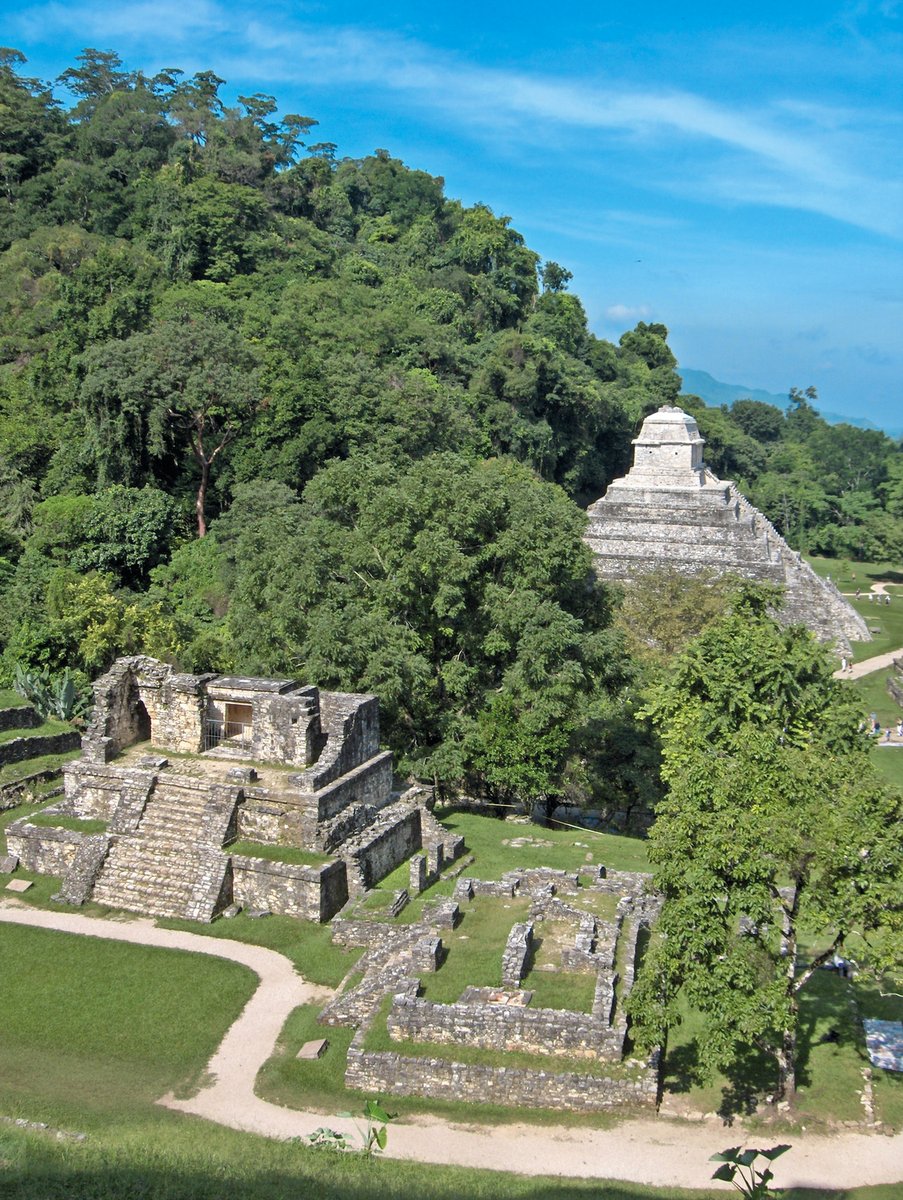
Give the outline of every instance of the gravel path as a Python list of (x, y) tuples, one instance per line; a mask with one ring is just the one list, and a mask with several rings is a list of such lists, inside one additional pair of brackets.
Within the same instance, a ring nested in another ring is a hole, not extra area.
[(903, 648), (901, 648), (857, 662), (845, 671), (839, 669), (833, 673), (833, 678), (853, 680), (880, 670), (889, 668), (895, 660), (903, 655)]
[[(387, 1155), (421, 1162), (473, 1166), (530, 1175), (598, 1178), (676, 1187), (711, 1187), (709, 1155), (747, 1140), (740, 1124), (727, 1128), (719, 1121), (691, 1122), (650, 1118), (625, 1121), (608, 1130), (505, 1125), (491, 1128), (425, 1117), (391, 1125)], [(278, 1138), (303, 1136), (323, 1124), (352, 1133), (352, 1123), (346, 1119), (286, 1109), (257, 1098), (252, 1090), (256, 1073), (269, 1056), (286, 1017), (299, 1004), (328, 999), (332, 991), (302, 981), (287, 958), (267, 949), (197, 934), (161, 929), (148, 920), (110, 921), (64, 912), (37, 910), (15, 901), (0, 900), (0, 920), (127, 942), (211, 954), (247, 965), (260, 977), (260, 986), (209, 1062), (210, 1083), (188, 1101), (165, 1096), (159, 1103), (236, 1129)], [(903, 1138), (846, 1132), (831, 1137), (809, 1134), (789, 1135), (794, 1149), (775, 1164), (776, 1183), (781, 1186), (841, 1188), (903, 1180)], [(782, 1139), (759, 1134), (751, 1140), (765, 1145)]]

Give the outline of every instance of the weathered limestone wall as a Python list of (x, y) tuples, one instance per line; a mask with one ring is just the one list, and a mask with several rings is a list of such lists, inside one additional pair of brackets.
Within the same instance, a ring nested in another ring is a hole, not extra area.
[(95, 711), (93, 720), (83, 740), (85, 756), (101, 762), (107, 762), (128, 746), (149, 736), (155, 748), (197, 754), (203, 747), (203, 731), (206, 706), (205, 685), (213, 675), (194, 676), (175, 672), (171, 666), (145, 656), (119, 658), (107, 673), (94, 683)]
[(64, 764), (63, 771), (65, 793), (69, 811), (75, 816), (84, 818), (111, 821), (124, 797), (133, 788), (146, 794), (153, 784), (154, 776), (153, 771), (127, 770), (83, 759)]
[(232, 892), (234, 901), (244, 906), (317, 922), (326, 922), (347, 902), (348, 894), (344, 863), (336, 862), (320, 866), (306, 866), (275, 862), (243, 855), (231, 855), (233, 873)]
[(349, 1050), (345, 1080), (347, 1087), (372, 1094), (411, 1095), (437, 1099), (576, 1111), (598, 1111), (621, 1106), (655, 1106), (658, 1093), (658, 1075), (656, 1067), (637, 1069), (634, 1078), (609, 1078), (577, 1073), (558, 1074), (513, 1068), (498, 1068), (451, 1062), (439, 1059), (407, 1057), (390, 1052), (363, 1051), (362, 1038), (357, 1034)]
[(424, 999), (400, 997), (395, 999), (387, 1018), (387, 1029), (393, 1041), (473, 1046), (493, 1051), (524, 1052), (547, 1056), (564, 1055), (596, 1060), (603, 1058), (619, 1061), (624, 1037), (604, 1020), (583, 1013), (500, 1004), (436, 1004)]
[(26, 818), (12, 824), (8, 829), (7, 842), (10, 853), (18, 856), (21, 865), (25, 870), (58, 877), (64, 876), (74, 862), (80, 846), (89, 835), (71, 830), (31, 825)]
[(210, 680), (206, 686), (207, 702), (204, 719), (226, 723), (229, 704), (247, 704), (251, 709), (248, 751), (255, 759), (289, 764), (305, 767), (313, 761), (321, 745), (320, 724), (317, 689), (288, 680), (264, 680), (248, 677), (221, 676)]
[(379, 710), (377, 697), (371, 695), (319, 692), (321, 733), (326, 736), (326, 742), (316, 763), (305, 772), (301, 786), (304, 791), (317, 791), (358, 767), (379, 753)]
[[(382, 807), (389, 800), (392, 784), (392, 754), (387, 751), (381, 753), (377, 751), (370, 760), (353, 768), (346, 774), (312, 793), (305, 793), (304, 801), (311, 809), (316, 822), (328, 822), (353, 805), (367, 805), (374, 808)], [(309, 784), (311, 772), (305, 771), (301, 775), (291, 777), (303, 786)]]
[[(421, 842), (419, 811), (415, 809), (387, 822), (381, 822), (378, 816), (369, 829), (366, 837), (358, 847), (340, 848), (340, 852), (357, 867), (357, 878), (363, 887), (373, 886), (409, 858), (420, 848)], [(355, 876), (353, 872), (348, 886), (354, 891)]]

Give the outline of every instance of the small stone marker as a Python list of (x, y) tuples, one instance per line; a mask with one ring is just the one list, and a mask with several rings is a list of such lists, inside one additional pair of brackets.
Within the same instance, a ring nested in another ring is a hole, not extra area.
[(326, 1038), (307, 1041), (301, 1048), (297, 1054), (297, 1059), (306, 1060), (316, 1060), (323, 1056), (329, 1044)]
[(17, 869), (19, 862), (18, 856), (10, 854), (11, 855), (0, 856), (0, 873), (12, 873)]
[(136, 766), (141, 769), (154, 770), (161, 770), (165, 768), (169, 765), (169, 759), (164, 756), (154, 755), (142, 755), (137, 761)]
[(18, 893), (23, 893), (30, 889), (33, 885), (32, 881), (21, 879), (15, 879), (6, 884), (6, 890)]

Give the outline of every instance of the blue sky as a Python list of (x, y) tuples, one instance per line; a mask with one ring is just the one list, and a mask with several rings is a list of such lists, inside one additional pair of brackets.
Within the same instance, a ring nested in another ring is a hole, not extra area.
[(604, 0), (535, 6), (503, 0), (446, 4), (184, 0), (16, 3), (0, 0), (0, 40), (25, 52), (31, 73), (52, 80), (84, 46), (116, 50), (130, 68), (212, 70), (227, 80), (224, 97), (261, 90), (275, 95), (281, 109), (317, 117), (316, 140), (335, 141), (340, 155), (360, 156), (383, 146), (411, 165), (445, 177), (447, 194), (507, 214), (535, 251), (570, 268), (595, 333), (614, 339), (639, 319), (663, 321), (680, 362), (724, 380), (778, 392), (815, 383), (824, 409), (903, 427), (903, 1), (822, 1), (624, 5)]

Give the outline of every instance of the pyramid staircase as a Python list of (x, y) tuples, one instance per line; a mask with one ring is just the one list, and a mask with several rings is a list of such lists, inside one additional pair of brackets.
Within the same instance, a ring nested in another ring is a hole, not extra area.
[(205, 781), (168, 775), (158, 776), (134, 830), (115, 838), (94, 886), (92, 898), (96, 903), (157, 916), (208, 922), (229, 903), (231, 893), (230, 862), (221, 848), (234, 826), (236, 805), (240, 794), (237, 788), (219, 787), (211, 790)]

